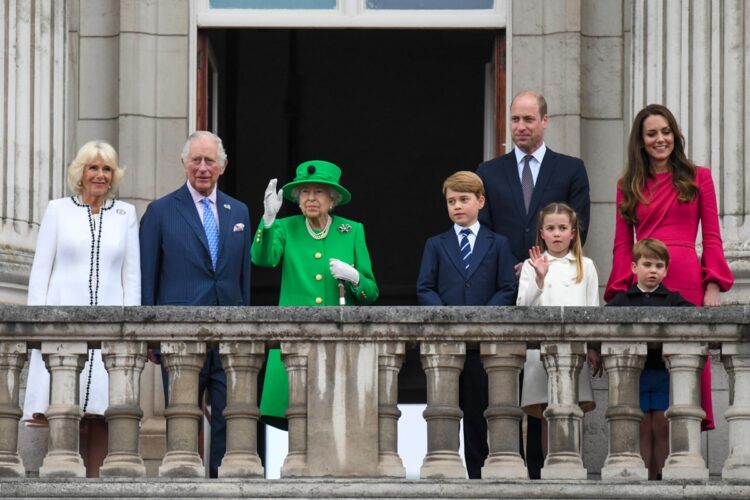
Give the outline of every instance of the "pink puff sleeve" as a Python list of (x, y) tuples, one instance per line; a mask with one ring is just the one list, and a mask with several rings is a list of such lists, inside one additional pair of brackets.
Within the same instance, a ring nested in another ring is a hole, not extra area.
[(723, 293), (729, 290), (734, 282), (733, 276), (726, 261), (721, 237), (715, 190), (710, 170), (699, 166), (696, 170), (696, 180), (699, 190), (698, 202), (699, 216), (701, 221), (703, 250), (701, 258), (702, 282), (704, 291), (708, 283), (715, 282)]
[[(616, 210), (616, 221), (613, 252), (613, 264), (606, 287), (603, 300), (607, 301), (611, 300), (617, 293), (625, 291), (633, 284), (633, 275), (631, 269), (631, 253), (635, 238), (633, 225), (626, 221), (619, 212), (619, 210)], [(620, 180), (618, 184), (616, 199), (616, 207), (619, 207), (623, 200), (622, 192), (620, 188)]]

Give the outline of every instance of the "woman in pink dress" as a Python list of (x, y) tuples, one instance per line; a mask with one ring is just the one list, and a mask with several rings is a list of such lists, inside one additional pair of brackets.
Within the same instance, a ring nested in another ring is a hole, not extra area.
[[(720, 306), (720, 293), (728, 290), (733, 285), (733, 277), (724, 255), (720, 231), (715, 190), (709, 168), (695, 166), (685, 155), (684, 138), (672, 113), (663, 105), (651, 104), (640, 111), (635, 118), (628, 143), (628, 159), (623, 176), (618, 182), (616, 224), (613, 255), (613, 265), (604, 296), (606, 302), (616, 294), (629, 288), (635, 279), (631, 269), (631, 250), (635, 241), (645, 238), (659, 239), (666, 244), (670, 253), (670, 270), (663, 282), (668, 289), (679, 292), (682, 296), (697, 306)], [(702, 377), (702, 407), (707, 412), (703, 424), (704, 430), (714, 428), (710, 387), (710, 364), (708, 359)], [(699, 223), (702, 231), (702, 254), (699, 259), (695, 246)]]

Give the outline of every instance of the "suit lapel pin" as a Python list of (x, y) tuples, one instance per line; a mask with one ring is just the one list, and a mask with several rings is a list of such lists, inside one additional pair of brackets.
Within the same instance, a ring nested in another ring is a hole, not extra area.
[(231, 210), (231, 205), (229, 204), (224, 204), (223, 207), (228, 210)]
[(342, 233), (347, 233), (351, 231), (351, 225), (347, 224), (340, 224), (337, 230)]

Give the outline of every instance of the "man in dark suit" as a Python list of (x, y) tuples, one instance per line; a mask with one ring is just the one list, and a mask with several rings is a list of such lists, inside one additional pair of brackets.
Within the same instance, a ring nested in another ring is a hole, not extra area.
[[(187, 183), (175, 191), (151, 203), (140, 223), (140, 242), (142, 286), (141, 297), (143, 305), (224, 306), (245, 306), (250, 304), (250, 237), (251, 232), (248, 209), (245, 204), (219, 191), (216, 186), (227, 165), (227, 158), (220, 138), (210, 132), (198, 131), (189, 136), (182, 153), (182, 161), (187, 177)], [(222, 367), (218, 349), (209, 349), (200, 375), (199, 394), (207, 389), (212, 410), (210, 466), (210, 477), (217, 477), (218, 469), (226, 449), (226, 423), (222, 413), (226, 405), (226, 377)], [(158, 355), (149, 357), (158, 363)]]
[[(516, 275), (518, 276), (523, 262), (529, 255), (529, 250), (536, 242), (539, 211), (551, 202), (564, 202), (573, 208), (578, 215), (581, 240), (585, 243), (590, 216), (589, 182), (584, 164), (581, 159), (560, 154), (548, 149), (544, 143), (544, 132), (548, 124), (547, 104), (542, 94), (531, 91), (522, 91), (513, 98), (510, 111), (511, 135), (516, 147), (509, 153), (481, 164), (476, 171), (484, 183), (486, 192), (486, 203), (479, 216), (480, 222), (494, 231), (507, 237), (516, 260)], [(541, 447), (541, 428), (539, 419), (529, 417), (526, 458), (530, 476), (538, 479), (543, 462)]]
[[(514, 305), (517, 287), (513, 268), (515, 261), (506, 238), (489, 230), (478, 222), (478, 214), (485, 201), (484, 190), (481, 179), (473, 172), (460, 171), (450, 176), (443, 185), (449, 216), (455, 224), (450, 230), (429, 239), (426, 243), (417, 284), (417, 295), (420, 305)], [(488, 377), (482, 366), (479, 349), (468, 349), (463, 369), (459, 381), (459, 405), (463, 412), (464, 450), (468, 475), (471, 479), (481, 478), (481, 469), (488, 455), (487, 426), (484, 413), (488, 406)]]

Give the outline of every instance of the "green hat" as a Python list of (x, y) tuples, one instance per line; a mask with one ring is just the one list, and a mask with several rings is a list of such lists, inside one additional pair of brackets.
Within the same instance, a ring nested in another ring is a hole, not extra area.
[(339, 180), (341, 175), (341, 170), (337, 165), (323, 160), (312, 160), (302, 163), (297, 167), (295, 179), (282, 187), (284, 198), (290, 201), (298, 201), (293, 198), (292, 193), (294, 187), (303, 184), (315, 183), (327, 185), (332, 187), (341, 195), (341, 199), (337, 205), (343, 205), (347, 203), (351, 200), (351, 193), (339, 184)]

